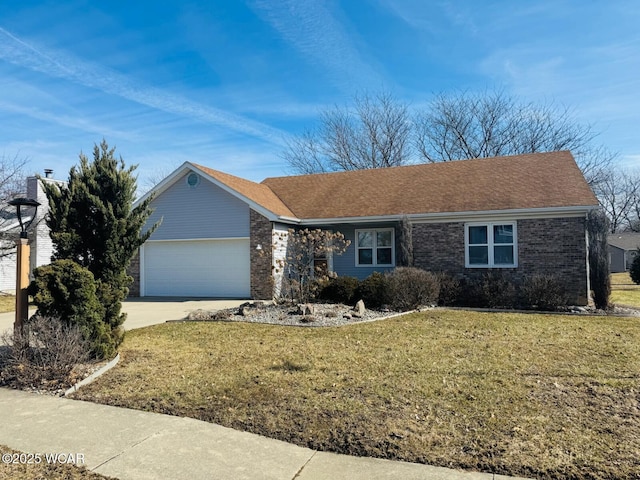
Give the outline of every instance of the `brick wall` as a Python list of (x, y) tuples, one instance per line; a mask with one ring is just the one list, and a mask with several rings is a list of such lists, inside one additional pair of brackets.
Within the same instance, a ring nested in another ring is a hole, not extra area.
[(576, 304), (586, 304), (588, 300), (587, 263), (587, 249), (585, 237), (586, 223), (586, 218), (575, 217), (574, 218), (523, 220), (518, 222), (518, 230), (519, 272), (521, 279), (524, 275), (539, 274), (552, 274), (558, 276), (565, 285), (572, 298), (576, 298)]
[[(272, 259), (272, 227), (271, 223), (268, 219), (252, 210), (250, 212), (250, 269), (251, 297), (254, 299), (262, 299), (269, 300), (273, 298)], [(258, 245), (262, 246), (261, 250), (256, 249)]]
[[(585, 234), (585, 217), (542, 219), (525, 219), (517, 221), (518, 268), (499, 270), (515, 282), (520, 282), (526, 277), (537, 274), (549, 274), (557, 276), (566, 287), (568, 293), (576, 304), (586, 304), (588, 300), (587, 257)], [(414, 262), (416, 267), (435, 272), (442, 271), (460, 278), (473, 278), (487, 271), (487, 269), (465, 269), (464, 222), (439, 224), (417, 224), (413, 226)]]
[(139, 250), (132, 259), (129, 268), (126, 270), (129, 276), (133, 277), (133, 281), (129, 288), (129, 297), (140, 297), (140, 265)]

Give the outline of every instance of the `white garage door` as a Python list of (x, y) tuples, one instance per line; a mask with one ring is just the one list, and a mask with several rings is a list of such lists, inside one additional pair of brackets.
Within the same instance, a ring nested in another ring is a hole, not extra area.
[(143, 276), (143, 296), (174, 296), (236, 298), (248, 298), (250, 294), (250, 274), (249, 239), (185, 241), (149, 241), (144, 245)]

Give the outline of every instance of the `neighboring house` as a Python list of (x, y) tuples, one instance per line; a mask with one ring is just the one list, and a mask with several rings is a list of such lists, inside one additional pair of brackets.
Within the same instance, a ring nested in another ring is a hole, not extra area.
[(0, 293), (14, 293), (16, 286), (16, 270), (15, 239), (19, 234), (19, 223), (16, 215), (6, 212), (2, 219), (2, 227), (0, 230)]
[(610, 261), (610, 272), (615, 273), (624, 272), (629, 270), (634, 259), (637, 251), (640, 247), (640, 233), (619, 233), (615, 234), (610, 234), (608, 238)]
[(282, 255), (287, 245), (274, 245), (279, 233), (291, 228), (319, 228), (342, 232), (352, 243), (344, 254), (328, 260), (329, 268), (337, 274), (364, 278), (376, 271), (389, 271), (397, 266), (400, 223), (405, 216), (412, 225), (414, 266), (436, 272), (443, 271), (459, 277), (473, 277), (494, 268), (516, 281), (535, 274), (554, 274), (563, 282), (575, 303), (586, 304), (589, 292), (585, 215), (599, 204), (569, 151), (504, 157), (310, 175), (269, 178), (259, 184), (187, 161), (142, 198), (155, 194), (148, 226), (161, 219), (162, 223), (143, 246), (132, 266), (132, 295), (267, 298), (273, 296), (275, 256)]
[[(53, 247), (44, 218), (48, 211), (48, 200), (40, 182), (52, 182), (64, 185), (65, 182), (53, 179), (51, 170), (45, 170), (45, 177), (38, 178), (34, 176), (26, 178), (26, 197), (35, 199), (41, 204), (29, 232), (30, 258), (30, 271), (39, 266), (50, 263), (53, 251)], [(11, 253), (0, 257), (0, 292), (14, 292), (16, 287), (16, 267), (15, 248), (11, 248)], [(7, 219), (5, 231), (13, 238), (17, 238), (20, 231), (17, 215), (13, 214), (11, 218)], [(15, 240), (5, 240), (5, 246), (13, 247)], [(31, 219), (27, 217), (23, 221), (27, 222)]]

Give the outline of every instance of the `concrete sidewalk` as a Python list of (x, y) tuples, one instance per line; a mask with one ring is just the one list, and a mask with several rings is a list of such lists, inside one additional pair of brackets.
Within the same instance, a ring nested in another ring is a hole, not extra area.
[(0, 388), (0, 444), (28, 453), (50, 454), (59, 453), (72, 454), (84, 459), (84, 466), (95, 472), (125, 480), (189, 479), (244, 480), (266, 479), (283, 480), (315, 480), (326, 479), (373, 480), (392, 479), (415, 480), (486, 480), (511, 478), (497, 475), (461, 471), (410, 463), (367, 458), (362, 458), (319, 452), (271, 439), (188, 418), (176, 417)]

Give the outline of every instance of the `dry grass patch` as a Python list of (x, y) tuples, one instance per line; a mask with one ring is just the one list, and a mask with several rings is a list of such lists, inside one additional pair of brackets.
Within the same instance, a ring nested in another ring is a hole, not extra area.
[[(116, 480), (111, 477), (107, 477), (90, 471), (83, 467), (76, 466), (69, 464), (49, 464), (42, 458), (40, 464), (8, 463), (2, 462), (0, 465), (0, 480), (42, 480), (44, 479), (51, 480)], [(10, 454), (15, 455), (19, 455), (22, 453), (2, 445), (0, 445), (0, 455)], [(24, 456), (25, 460), (35, 461), (34, 457), (28, 457)]]
[(629, 272), (622, 272), (618, 273), (611, 273), (611, 283), (613, 287), (620, 286), (630, 286), (639, 287), (631, 279)]
[(437, 310), (384, 321), (339, 328), (310, 329), (251, 324), (211, 323), (167, 324), (129, 332), (121, 350), (121, 363), (102, 378), (76, 394), (76, 398), (164, 413), (188, 416), (273, 437), (317, 449), (538, 478), (628, 478), (640, 476), (640, 324), (637, 319), (483, 313)]
[(610, 299), (612, 303), (619, 305), (640, 308), (640, 285), (635, 284), (632, 280), (628, 272), (611, 274), (611, 278), (612, 290)]
[(15, 310), (15, 296), (11, 295), (0, 294), (0, 313), (11, 312)]

